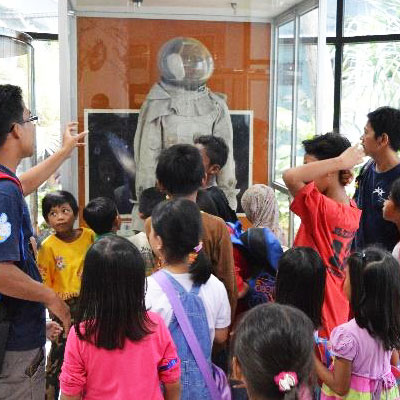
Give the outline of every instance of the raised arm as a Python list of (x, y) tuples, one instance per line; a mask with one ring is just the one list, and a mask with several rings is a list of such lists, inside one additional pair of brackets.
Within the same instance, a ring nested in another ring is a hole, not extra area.
[(64, 133), (62, 147), (52, 155), (43, 161), (22, 174), (19, 178), (23, 188), (25, 197), (34, 191), (52, 175), (71, 154), (75, 147), (84, 146), (84, 143), (79, 141), (84, 138), (87, 133), (87, 130), (78, 134), (73, 133), (77, 130), (78, 122), (70, 122), (67, 126)]
[(286, 170), (283, 175), (283, 179), (289, 191), (293, 196), (308, 183), (324, 175), (342, 170), (347, 170), (352, 168), (356, 165), (362, 163), (363, 159), (365, 155), (363, 150), (358, 144), (345, 150), (340, 156), (324, 160), (319, 160)]

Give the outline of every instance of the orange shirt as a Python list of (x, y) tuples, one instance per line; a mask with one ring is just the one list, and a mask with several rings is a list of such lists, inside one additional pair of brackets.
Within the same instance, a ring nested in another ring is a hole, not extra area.
[(348, 321), (349, 311), (349, 303), (342, 289), (345, 276), (344, 270), (347, 258), (350, 254), (352, 241), (359, 226), (361, 214), (354, 201), (350, 199), (350, 205), (339, 203), (320, 193), (315, 186), (314, 182), (310, 182), (297, 193), (291, 205), (291, 210), (301, 218), (301, 224), (295, 239), (294, 246), (306, 246), (315, 249), (321, 257), (327, 269), (325, 295), (322, 312), (322, 320), (323, 326), (319, 335), (328, 339), (333, 328)]

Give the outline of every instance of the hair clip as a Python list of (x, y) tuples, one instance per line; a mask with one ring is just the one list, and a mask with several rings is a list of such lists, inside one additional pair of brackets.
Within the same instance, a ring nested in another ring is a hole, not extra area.
[(194, 252), (190, 252), (192, 253), (189, 253), (188, 258), (188, 264), (191, 265), (195, 262), (198, 256), (198, 253)]
[(197, 254), (198, 253), (201, 251), (203, 247), (203, 243), (201, 241), (195, 248), (194, 246), (194, 250)]
[(285, 392), (290, 391), (293, 387), (297, 385), (298, 381), (297, 374), (294, 372), (281, 372), (273, 378), (276, 384), (281, 392)]

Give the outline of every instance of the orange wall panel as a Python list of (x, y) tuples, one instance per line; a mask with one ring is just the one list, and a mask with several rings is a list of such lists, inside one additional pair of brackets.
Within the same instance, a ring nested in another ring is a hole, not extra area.
[[(84, 108), (140, 108), (153, 84), (158, 81), (157, 56), (159, 50), (166, 41), (177, 36), (184, 36), (196, 38), (206, 45), (214, 58), (215, 72), (207, 84), (212, 91), (226, 93), (229, 108), (233, 110), (254, 110), (253, 135), (253, 183), (266, 183), (268, 179), (268, 127), (270, 66), (271, 25), (266, 23), (159, 20), (79, 17), (77, 22), (78, 63), (77, 67), (78, 83), (78, 116), (80, 125), (83, 129)], [(79, 204), (84, 207), (85, 182), (84, 177), (84, 154), (82, 150), (79, 155)]]

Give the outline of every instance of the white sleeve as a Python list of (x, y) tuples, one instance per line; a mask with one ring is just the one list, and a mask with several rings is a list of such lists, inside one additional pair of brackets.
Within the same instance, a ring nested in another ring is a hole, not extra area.
[(228, 298), (227, 292), (223, 283), (216, 278), (216, 286), (215, 290), (219, 295), (217, 296), (219, 305), (216, 315), (215, 329), (220, 329), (228, 327), (231, 323), (231, 311), (230, 304)]
[(173, 311), (168, 299), (161, 288), (155, 280), (151, 276), (146, 279), (147, 281), (147, 289), (145, 297), (145, 302), (146, 308), (150, 311), (154, 312), (161, 316), (167, 326), (168, 326), (172, 318)]

